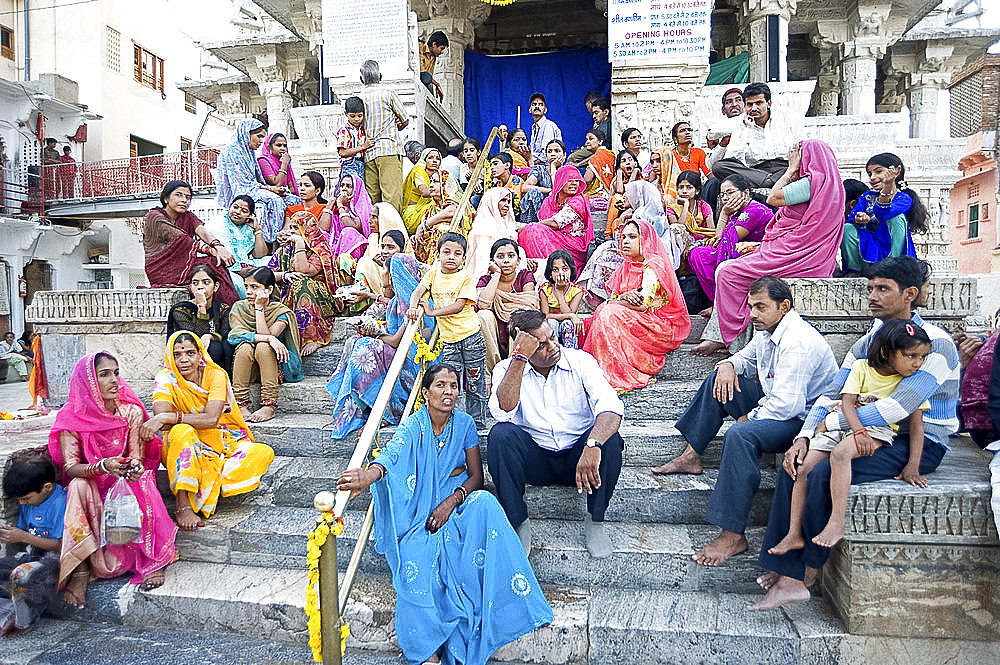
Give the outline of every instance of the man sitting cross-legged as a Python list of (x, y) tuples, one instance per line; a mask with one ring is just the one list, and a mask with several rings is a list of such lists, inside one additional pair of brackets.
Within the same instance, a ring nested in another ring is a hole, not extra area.
[(653, 469), (654, 474), (702, 473), (701, 455), (720, 429), (726, 414), (738, 420), (725, 434), (718, 480), (709, 503), (706, 520), (722, 529), (719, 536), (692, 557), (702, 565), (719, 565), (732, 556), (744, 552), (748, 546), (744, 535), (754, 496), (760, 484), (760, 455), (784, 452), (789, 448), (805, 417), (808, 405), (832, 388), (838, 369), (832, 350), (820, 333), (793, 309), (792, 294), (787, 282), (772, 276), (764, 276), (751, 283), (748, 300), (752, 325), (757, 332), (748, 347), (718, 365), (706, 379), (676, 426), (689, 444), (684, 452), (672, 461)]
[(498, 363), (493, 371), (489, 408), (497, 422), (488, 435), (487, 461), (499, 502), (528, 552), (531, 548), (531, 532), (524, 495), (525, 484), (576, 486), (579, 493), (586, 489), (589, 517), (586, 523), (586, 547), (594, 558), (604, 558), (611, 554), (611, 544), (603, 526), (604, 516), (620, 474), (624, 442), (618, 431), (624, 412), (624, 405), (605, 377), (593, 356), (583, 351), (561, 347), (544, 314), (536, 310), (523, 310), (510, 315), (509, 330), (515, 337), (509, 358)]

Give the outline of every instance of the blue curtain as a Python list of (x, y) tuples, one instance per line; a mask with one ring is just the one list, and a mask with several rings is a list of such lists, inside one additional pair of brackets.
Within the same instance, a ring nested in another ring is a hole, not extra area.
[(486, 141), (493, 126), (505, 123), (510, 130), (516, 127), (517, 105), (521, 105), (521, 126), (529, 133), (533, 120), (528, 113), (529, 99), (534, 92), (545, 94), (548, 110), (547, 117), (560, 127), (569, 151), (582, 146), (586, 133), (593, 125), (593, 119), (587, 113), (582, 98), (593, 89), (609, 97), (611, 84), (611, 70), (606, 49), (577, 49), (551, 53), (510, 56), (487, 56), (466, 51), (464, 76), (465, 94), (465, 126), (467, 135)]

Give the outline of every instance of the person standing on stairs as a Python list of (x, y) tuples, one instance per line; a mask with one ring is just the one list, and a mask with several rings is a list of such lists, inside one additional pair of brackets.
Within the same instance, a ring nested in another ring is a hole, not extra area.
[(587, 491), (586, 547), (594, 558), (607, 558), (613, 550), (604, 526), (604, 516), (621, 472), (624, 442), (618, 431), (624, 415), (624, 405), (593, 357), (584, 351), (561, 348), (557, 335), (547, 323), (545, 314), (536, 310), (522, 310), (511, 315), (509, 327), (514, 339), (511, 357), (498, 363), (494, 369), (489, 408), (497, 423), (489, 432), (487, 447), (488, 468), (495, 484), (497, 497), (527, 552), (531, 550), (531, 528), (524, 496), (525, 485), (547, 486), (552, 485), (575, 486), (579, 492)]
[[(935, 471), (950, 448), (947, 439), (958, 430), (957, 408), (960, 380), (960, 362), (958, 352), (948, 332), (922, 319), (913, 309), (925, 303), (926, 285), (930, 274), (926, 263), (912, 256), (886, 258), (868, 269), (869, 308), (876, 319), (870, 331), (853, 345), (842, 364), (835, 383), (835, 394), (840, 392), (855, 361), (867, 358), (870, 345), (883, 322), (895, 319), (911, 319), (926, 332), (931, 341), (931, 350), (920, 370), (901, 381), (889, 397), (858, 408), (857, 415), (863, 428), (883, 426), (904, 418), (925, 401), (931, 402), (924, 418), (924, 440), (918, 471), (923, 476)], [(831, 413), (824, 400), (812, 406), (801, 430), (785, 456), (783, 469), (779, 469), (769, 520), (760, 556), (761, 567), (771, 571), (757, 580), (768, 591), (761, 601), (750, 606), (751, 610), (773, 609), (788, 603), (809, 600), (808, 588), (832, 551), (811, 541), (827, 526), (831, 513), (830, 487), (831, 469), (829, 460), (818, 462), (808, 474), (807, 493), (801, 531), (805, 547), (780, 554), (769, 553), (788, 532), (794, 473), (805, 458), (809, 441), (818, 425)], [(877, 447), (872, 454), (852, 460), (851, 484), (898, 478), (909, 461), (910, 435), (907, 427), (902, 424), (891, 445)], [(841, 413), (837, 429), (846, 429), (846, 421)]]
[(688, 408), (675, 425), (689, 444), (679, 457), (651, 470), (657, 475), (702, 473), (701, 457), (718, 432), (726, 415), (738, 420), (724, 435), (719, 475), (709, 503), (706, 520), (723, 529), (717, 538), (692, 556), (701, 565), (715, 566), (748, 549), (748, 543), (744, 534), (755, 494), (760, 484), (760, 456), (787, 451), (802, 425), (809, 405), (833, 389), (838, 368), (832, 349), (820, 333), (794, 310), (791, 290), (787, 283), (773, 276), (763, 276), (751, 284), (747, 300), (755, 336), (743, 350), (716, 365), (716, 369), (705, 379)]

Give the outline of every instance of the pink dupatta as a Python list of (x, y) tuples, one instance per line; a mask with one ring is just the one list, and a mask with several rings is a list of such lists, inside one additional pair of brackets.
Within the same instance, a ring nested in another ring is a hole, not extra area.
[(357, 175), (345, 174), (338, 183), (337, 191), (339, 194), (340, 184), (344, 178), (353, 178), (354, 191), (350, 207), (350, 213), (359, 219), (362, 228), (361, 232), (344, 225), (338, 212), (331, 215), (331, 225), (329, 233), (330, 243), (334, 258), (349, 253), (355, 260), (364, 255), (371, 232), (370, 218), (373, 205), (363, 181)]
[[(552, 192), (544, 200), (538, 214), (539, 219), (550, 219), (565, 207), (569, 207), (580, 219), (580, 230), (569, 227), (554, 229), (540, 222), (531, 223), (524, 227), (518, 235), (518, 243), (524, 250), (528, 258), (546, 259), (555, 249), (567, 249), (573, 255), (578, 271), (582, 271), (586, 260), (587, 248), (595, 236), (587, 199), (583, 192), (586, 186), (578, 168), (571, 165), (564, 165), (557, 170), (554, 176)], [(573, 181), (579, 182), (577, 193), (560, 202), (564, 186)]]
[[(264, 176), (274, 176), (278, 175), (281, 169), (280, 158), (274, 155), (271, 150), (271, 145), (277, 135), (276, 133), (267, 135), (261, 149), (260, 155), (257, 159), (259, 165)], [(289, 163), (285, 186), (292, 194), (298, 196), (299, 192), (297, 186), (297, 182), (290, 163)]]

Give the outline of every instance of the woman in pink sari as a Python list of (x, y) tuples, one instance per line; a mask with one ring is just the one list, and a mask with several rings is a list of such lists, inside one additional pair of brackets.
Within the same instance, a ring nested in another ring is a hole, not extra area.
[(285, 135), (281, 133), (274, 133), (266, 136), (260, 155), (257, 160), (267, 185), (284, 187), (292, 194), (299, 197), (299, 192), (296, 180), (291, 167), (291, 160)]
[(677, 348), (690, 333), (691, 325), (683, 295), (666, 250), (652, 226), (647, 221), (630, 219), (620, 228), (619, 245), (624, 261), (611, 276), (606, 285), (610, 299), (598, 307), (594, 314), (585, 321), (585, 338), (583, 349), (595, 357), (612, 386), (620, 392), (645, 387), (654, 381), (654, 375), (664, 366), (665, 354)]
[(582, 193), (586, 185), (578, 169), (571, 165), (563, 165), (554, 174), (552, 191), (544, 201), (538, 213), (539, 221), (526, 225), (518, 234), (518, 243), (525, 251), (527, 258), (546, 259), (556, 249), (567, 249), (574, 258), (578, 271), (582, 271), (586, 260), (587, 248), (595, 236), (587, 199)]
[(324, 212), (329, 209), (331, 215), (330, 220), (329, 239), (334, 258), (349, 255), (356, 260), (364, 255), (371, 232), (371, 223), (372, 201), (361, 178), (352, 174), (346, 174), (341, 177), (337, 187), (336, 198), (328, 203)]
[[(67, 498), (61, 549), (58, 588), (65, 588), (65, 602), (80, 608), (85, 602), (87, 585), (92, 577), (111, 578), (127, 572), (132, 574), (131, 582), (146, 590), (163, 585), (165, 567), (176, 559), (174, 543), (177, 527), (171, 519), (156, 486), (155, 474), (160, 462), (162, 444), (159, 438), (143, 441), (139, 430), (148, 417), (143, 404), (119, 374), (117, 360), (105, 351), (79, 359), (72, 373), (67, 404), (59, 410), (49, 436), (48, 448), (53, 461), (63, 469)], [(125, 545), (102, 544), (101, 521), (104, 501), (110, 489), (121, 476), (125, 478), (138, 501), (143, 517), (139, 540)]]
[(719, 339), (713, 339), (713, 327), (711, 319), (701, 342), (691, 353), (706, 355), (723, 350), (737, 338), (749, 323), (748, 288), (754, 280), (765, 275), (787, 278), (830, 277), (834, 270), (844, 229), (845, 192), (835, 155), (827, 143), (811, 139), (793, 147), (788, 153), (789, 169), (772, 187), (772, 195), (780, 193), (785, 203), (767, 225), (760, 245), (750, 253), (722, 263), (716, 271), (716, 293), (713, 320), (717, 314)]

